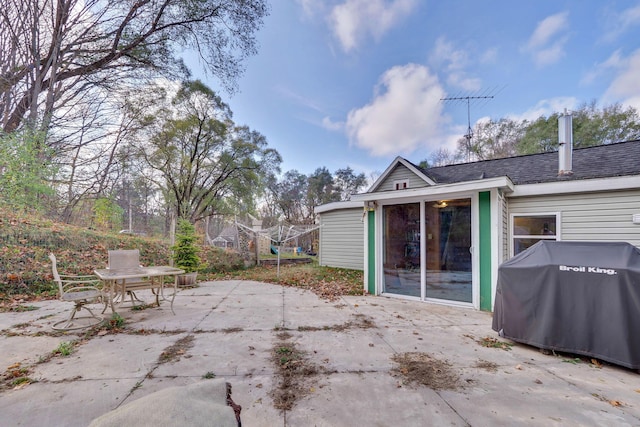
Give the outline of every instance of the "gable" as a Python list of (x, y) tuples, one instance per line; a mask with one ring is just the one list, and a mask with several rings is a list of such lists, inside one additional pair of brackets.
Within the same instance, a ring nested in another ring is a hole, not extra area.
[(401, 183), (406, 182), (407, 184), (406, 188), (422, 188), (430, 185), (421, 177), (416, 174), (404, 165), (402, 163), (398, 163), (390, 172), (378, 186), (374, 191), (391, 191), (396, 190), (396, 183)]

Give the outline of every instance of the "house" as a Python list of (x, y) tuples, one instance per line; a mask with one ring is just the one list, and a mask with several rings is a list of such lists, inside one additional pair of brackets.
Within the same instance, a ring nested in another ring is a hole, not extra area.
[(572, 150), (570, 134), (559, 151), (423, 169), (400, 156), (395, 159), (366, 193), (354, 195), (348, 205), (332, 204), (316, 208), (323, 226), (320, 244), (320, 265), (339, 265), (337, 260), (345, 256), (341, 248), (348, 248), (346, 224), (358, 230), (347, 234), (355, 238), (362, 232), (362, 264), (351, 263), (351, 268), (362, 268), (365, 274), (364, 288), (371, 294), (381, 294), (463, 306), (489, 311), (493, 308), (498, 265), (540, 240), (607, 241), (624, 241), (640, 247), (640, 140)]
[(237, 228), (233, 225), (226, 225), (222, 230), (219, 235), (212, 239), (210, 239), (209, 244), (216, 247), (225, 249), (230, 248), (237, 248), (238, 242), (238, 236)]

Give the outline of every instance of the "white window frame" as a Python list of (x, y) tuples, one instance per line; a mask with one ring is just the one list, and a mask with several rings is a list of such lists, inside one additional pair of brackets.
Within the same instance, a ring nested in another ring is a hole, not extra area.
[[(547, 240), (560, 241), (562, 236), (561, 227), (561, 212), (541, 212), (529, 213), (525, 212), (523, 213), (514, 213), (510, 214), (510, 218), (509, 229), (510, 227), (509, 251), (510, 257), (515, 256), (514, 251), (516, 238), (523, 238), (543, 240)], [(556, 235), (517, 235), (515, 232), (515, 217), (549, 217), (554, 215), (556, 219)]]
[(403, 180), (398, 180), (394, 181), (394, 190), (401, 190), (408, 189), (409, 187), (409, 180), (407, 179)]

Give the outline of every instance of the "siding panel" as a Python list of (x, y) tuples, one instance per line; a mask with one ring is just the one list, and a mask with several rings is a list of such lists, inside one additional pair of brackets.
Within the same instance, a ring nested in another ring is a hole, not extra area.
[(508, 200), (508, 208), (509, 214), (529, 213), (560, 213), (561, 240), (590, 241), (624, 241), (640, 247), (640, 224), (632, 224), (632, 215), (640, 212), (640, 190), (600, 192), (595, 193), (514, 198)]
[(320, 231), (319, 265), (362, 270), (364, 270), (364, 234), (363, 211), (361, 207), (355, 209), (342, 209), (321, 213), (319, 217), (321, 226)]
[(393, 171), (389, 174), (384, 182), (380, 185), (376, 191), (391, 191), (395, 190), (394, 182), (398, 181), (409, 180), (409, 188), (420, 188), (429, 186), (424, 180), (416, 175), (404, 165), (398, 164)]

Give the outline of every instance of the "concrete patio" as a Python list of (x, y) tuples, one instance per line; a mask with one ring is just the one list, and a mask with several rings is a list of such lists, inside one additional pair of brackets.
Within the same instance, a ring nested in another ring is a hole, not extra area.
[[(233, 385), (233, 400), (242, 406), (242, 426), (374, 426), (599, 425), (640, 426), (640, 376), (634, 371), (605, 364), (601, 366), (569, 355), (544, 355), (534, 348), (517, 344), (505, 348), (481, 346), (482, 338), (499, 338), (491, 328), (491, 314), (467, 309), (383, 297), (351, 296), (329, 302), (303, 290), (247, 281), (202, 282), (198, 288), (182, 289), (175, 299), (173, 316), (167, 304), (142, 310), (121, 309), (126, 328), (116, 333), (102, 333), (81, 341), (71, 355), (50, 357), (61, 343), (83, 338), (83, 334), (53, 334), (51, 324), (67, 315), (72, 305), (53, 300), (26, 304), (40, 307), (32, 311), (0, 313), (0, 365), (3, 373), (18, 364), (35, 383), (0, 390), (0, 426), (86, 426), (93, 419), (121, 405), (166, 387), (208, 380), (204, 377), (224, 378)], [(307, 354), (307, 362), (318, 368), (318, 374), (305, 378), (303, 395), (289, 411), (276, 410), (272, 397), (280, 379), (272, 354), (285, 330), (291, 336), (286, 340)], [(458, 387), (437, 389), (408, 383), (392, 357), (409, 352), (420, 352), (445, 363), (458, 378)]]

